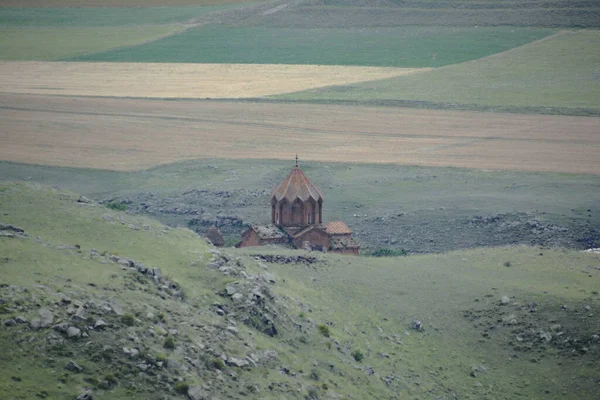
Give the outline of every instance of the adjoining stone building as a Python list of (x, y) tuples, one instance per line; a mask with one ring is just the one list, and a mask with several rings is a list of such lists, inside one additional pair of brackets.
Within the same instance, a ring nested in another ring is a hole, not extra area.
[(322, 212), (323, 208), (323, 195), (319, 190), (298, 166), (297, 161), (295, 166), (290, 173), (276, 188), (271, 194), (270, 200), (271, 210), (271, 224), (266, 226), (253, 225), (242, 234), (242, 240), (238, 245), (239, 247), (256, 246), (271, 244), (286, 245), (306, 249), (358, 255), (359, 245), (352, 237), (352, 232), (343, 221), (334, 221), (327, 224), (323, 224)]

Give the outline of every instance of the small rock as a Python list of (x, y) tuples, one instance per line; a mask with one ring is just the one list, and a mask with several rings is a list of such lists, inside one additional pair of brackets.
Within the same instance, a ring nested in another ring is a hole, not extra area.
[(562, 306), (561, 304), (561, 310), (567, 310), (568, 308), (568, 306), (563, 304)]
[(77, 201), (77, 203), (88, 204), (92, 204), (93, 202), (88, 198), (84, 196), (80, 196)]
[(552, 337), (552, 335), (548, 332), (544, 332), (540, 334), (540, 339), (545, 340), (547, 342), (551, 341)]
[(16, 318), (15, 316), (15, 321), (20, 324), (25, 324), (29, 322), (29, 320), (23, 316), (17, 316)]
[(79, 338), (81, 335), (81, 330), (75, 327), (72, 327), (72, 326), (68, 328), (66, 332), (68, 338)]
[(69, 324), (65, 322), (61, 323), (60, 323), (54, 326), (53, 327), (54, 330), (60, 332), (65, 333), (69, 327)]
[(422, 322), (418, 320), (412, 320), (411, 325), (413, 329), (420, 331), (422, 328)]
[(187, 394), (190, 400), (204, 400), (208, 399), (201, 386), (192, 386), (188, 388), (188, 390)]
[(510, 303), (510, 298), (507, 296), (502, 296), (501, 301), (500, 299), (501, 304), (505, 305)]
[(243, 299), (244, 295), (241, 293), (236, 293), (232, 295), (232, 299), (235, 301), (241, 301)]
[(103, 329), (107, 327), (107, 324), (101, 319), (97, 319), (94, 325), (94, 329), (102, 330)]
[(78, 307), (74, 315), (72, 316), (72, 320), (77, 321), (84, 321), (86, 320), (85, 309), (83, 306), (79, 306), (81, 307)]
[(590, 311), (591, 309), (589, 305), (585, 305), (584, 308), (586, 311)]
[(76, 400), (93, 400), (93, 396), (92, 391), (88, 390), (76, 397)]
[(65, 367), (65, 369), (75, 372), (82, 372), (83, 370), (83, 368), (76, 363), (74, 361), (70, 360)]
[(17, 322), (13, 319), (3, 320), (4, 326), (9, 327), (18, 325), (17, 324)]
[(227, 362), (228, 365), (236, 367), (241, 368), (245, 367), (249, 365), (248, 361), (239, 359), (232, 357), (228, 359)]

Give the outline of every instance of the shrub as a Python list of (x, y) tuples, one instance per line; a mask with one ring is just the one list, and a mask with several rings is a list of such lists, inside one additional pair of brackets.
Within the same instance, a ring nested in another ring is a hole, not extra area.
[(375, 257), (387, 257), (404, 256), (408, 255), (408, 251), (404, 249), (397, 250), (393, 249), (385, 248), (378, 248), (378, 249), (368, 252), (365, 254)]
[(351, 354), (355, 361), (360, 362), (362, 361), (364, 357), (363, 353), (359, 350), (356, 350), (351, 353)]
[(215, 357), (214, 357), (207, 362), (207, 368), (215, 370), (213, 369), (223, 370), (225, 366), (224, 362), (221, 358)]
[(156, 356), (156, 361), (159, 362), (166, 362), (167, 360), (167, 356), (163, 353), (158, 353)]
[(310, 374), (310, 378), (313, 380), (318, 381), (320, 378), (320, 374), (318, 370), (314, 369), (312, 369)]
[(126, 314), (121, 317), (122, 324), (123, 323), (128, 326), (133, 326), (135, 321), (135, 319), (134, 315), (130, 314)]
[(328, 326), (324, 324), (320, 324), (317, 328), (320, 333), (324, 336), (326, 337), (330, 337), (331, 332)]
[(167, 349), (175, 349), (176, 346), (175, 343), (174, 339), (170, 336), (166, 338), (164, 342), (163, 347)]
[(116, 202), (111, 201), (111, 202), (106, 203), (106, 207), (113, 210), (120, 211), (126, 211), (129, 209), (128, 208), (127, 204)]
[(299, 316), (299, 318), (303, 319), (305, 318), (305, 314), (304, 312), (300, 312), (298, 316)]
[(186, 395), (189, 389), (189, 385), (185, 382), (178, 382), (175, 386), (175, 391), (180, 394)]
[(104, 380), (108, 382), (111, 386), (115, 386), (118, 382), (117, 378), (112, 374), (108, 374), (104, 376)]
[(327, 391), (329, 389), (327, 383), (323, 383), (322, 385), (322, 389), (325, 391)]
[(319, 398), (319, 396), (318, 389), (315, 387), (312, 386), (307, 389), (307, 399), (312, 400), (318, 400)]
[(511, 267), (512, 265), (510, 261), (506, 261), (504, 264), (505, 267)]

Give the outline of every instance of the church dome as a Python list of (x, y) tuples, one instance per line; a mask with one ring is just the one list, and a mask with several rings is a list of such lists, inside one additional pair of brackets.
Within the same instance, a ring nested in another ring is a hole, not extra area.
[(271, 199), (278, 203), (284, 199), (291, 204), (298, 199), (305, 203), (310, 199), (312, 199), (316, 202), (323, 202), (323, 196), (319, 190), (297, 165), (292, 170), (288, 176), (283, 180), (271, 194)]

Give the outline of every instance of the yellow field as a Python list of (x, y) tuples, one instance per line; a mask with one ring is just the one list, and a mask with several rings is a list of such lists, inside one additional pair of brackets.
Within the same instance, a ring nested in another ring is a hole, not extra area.
[(340, 85), (417, 73), (429, 69), (416, 69), (338, 66), (292, 65), (240, 64), (127, 63), (35, 62), (0, 62), (0, 92), (5, 93), (121, 97), (158, 98), (242, 98), (257, 97), (291, 92), (333, 85)]

